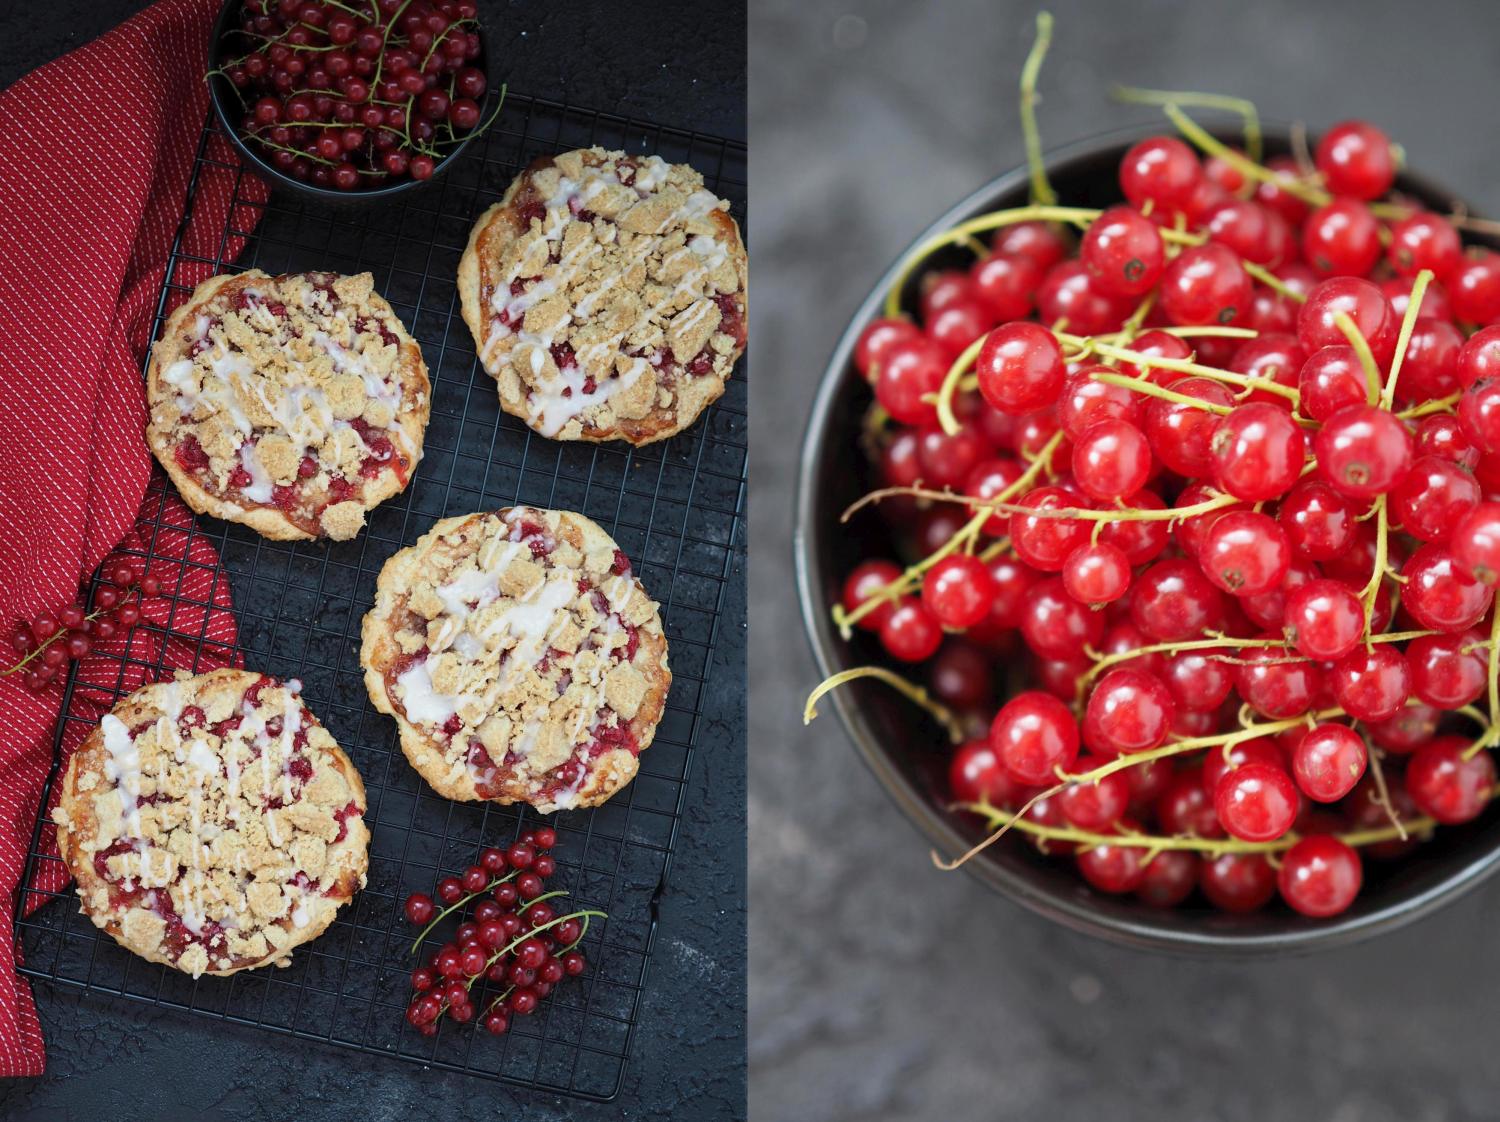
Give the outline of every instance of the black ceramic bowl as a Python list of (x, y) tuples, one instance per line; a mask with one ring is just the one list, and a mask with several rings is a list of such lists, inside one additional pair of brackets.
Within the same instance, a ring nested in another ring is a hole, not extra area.
[[(266, 159), (260, 150), (246, 143), (238, 131), (245, 109), (233, 84), (221, 74), (213, 73), (209, 79), (211, 103), (222, 130), (250, 169), (275, 187), (327, 203), (350, 205), (379, 200), (389, 200), (426, 187), (437, 181), (468, 147), (479, 133), (473, 129), (435, 163), (434, 174), (426, 180), (403, 179), (380, 187), (345, 191), (304, 182), (279, 170)], [(244, 0), (226, 0), (213, 26), (208, 51), (209, 71), (217, 71), (228, 56), (225, 47), (226, 34), (238, 28)], [(473, 65), (490, 75), (484, 32), (480, 29), (481, 52)]]
[[(1225, 955), (1311, 950), (1349, 943), (1397, 927), (1429, 913), (1492, 875), (1500, 865), (1500, 813), (1491, 812), (1467, 826), (1440, 828), (1432, 839), (1398, 862), (1365, 861), (1365, 888), (1348, 913), (1320, 922), (1298, 916), (1276, 901), (1256, 915), (1236, 916), (1218, 912), (1202, 902), (1175, 909), (1156, 909), (1130, 897), (1113, 897), (1092, 891), (1066, 862), (1042, 857), (1017, 839), (1004, 839), (963, 866), (969, 873), (1007, 897), (1071, 928), (1126, 945)], [(876, 316), (897, 270), (894, 265), (876, 284), (842, 336), (824, 373), (804, 439), (798, 485), (794, 549), (800, 603), (820, 677), (857, 665), (886, 661), (875, 637), (861, 630), (846, 643), (828, 615), (850, 568), (868, 556), (890, 556), (889, 536), (879, 516), (867, 510), (841, 526), (838, 516), (853, 500), (879, 485), (859, 450), (859, 430), (871, 392), (853, 368), (852, 353), (860, 330)], [(985, 835), (981, 821), (945, 810), (948, 745), (927, 716), (883, 685), (866, 681), (842, 686), (819, 704), (837, 713), (860, 755), (904, 813), (919, 826), (938, 853), (953, 858)], [(1049, 175), (1064, 205), (1103, 207), (1120, 201), (1116, 173), (1121, 156), (1134, 141), (1161, 130), (1132, 129), (1073, 145), (1048, 156)], [(915, 244), (978, 213), (1027, 203), (1027, 174), (1023, 167), (992, 181), (936, 219)], [(1397, 187), (1439, 211), (1451, 210), (1457, 196), (1418, 176), (1403, 173)], [(973, 257), (956, 248), (933, 255), (927, 268), (963, 264)], [(1266, 144), (1271, 155), (1289, 150), (1286, 130), (1270, 130)]]

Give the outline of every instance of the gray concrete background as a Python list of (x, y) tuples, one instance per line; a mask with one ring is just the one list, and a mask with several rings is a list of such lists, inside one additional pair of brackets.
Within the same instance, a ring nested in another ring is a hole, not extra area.
[[(936, 213), (1023, 157), (1014, 93), (1036, 6), (1014, 2), (779, 0), (754, 4), (751, 32), (752, 187), (757, 225), (755, 452), (752, 474), (751, 1077), (752, 1117), (772, 1122), (1147, 1119), (1175, 1122), (1439, 1122), (1500, 1117), (1493, 1049), (1500, 961), (1491, 945), (1500, 919), (1500, 884), (1493, 884), (1428, 921), (1358, 948), (1297, 960), (1219, 965), (1123, 951), (1063, 931), (928, 863), (925, 845), (858, 762), (833, 716), (804, 731), (798, 715), (814, 672), (798, 618), (790, 567), (791, 500), (797, 444), (820, 370), (845, 322), (879, 272)], [(1266, 119), (1305, 119), (1315, 128), (1358, 114), (1382, 124), (1406, 147), (1410, 159), (1493, 213), (1500, 212), (1500, 173), (1492, 109), (1500, 84), (1500, 8), (1491, 3), (1144, 2), (1055, 2), (1055, 43), (1042, 78), (1041, 130), (1053, 146), (1153, 115), (1109, 103), (1112, 81), (1251, 96)]]

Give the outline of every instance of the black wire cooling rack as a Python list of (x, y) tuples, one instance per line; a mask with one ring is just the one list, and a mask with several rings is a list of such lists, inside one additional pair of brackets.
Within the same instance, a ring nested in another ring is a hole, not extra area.
[[(198, 980), (132, 956), (80, 914), (70, 884), (17, 924), (27, 976), (554, 1093), (605, 1101), (621, 1088), (651, 956), (658, 902), (666, 887), (695, 744), (741, 689), (727, 679), (740, 669), (714, 657), (724, 614), (732, 627), (742, 618), (747, 399), (743, 359), (722, 398), (683, 435), (645, 448), (548, 442), (500, 411), (493, 381), (480, 367), (459, 310), (456, 270), (472, 222), (532, 157), (595, 144), (692, 164), (744, 223), (746, 154), (740, 143), (511, 94), (492, 128), (439, 181), (407, 200), (361, 209), (328, 209), (280, 193), (261, 203), (258, 186), (229, 158), (212, 120), (204, 128), (188, 198), (190, 214), (207, 169), (233, 177), (235, 206), (212, 255), (190, 253), (180, 228), (156, 312), (155, 337), (167, 312), (191, 290), (194, 271), (368, 271), (422, 347), (432, 380), (432, 410), (423, 459), (407, 491), (373, 511), (367, 529), (350, 543), (276, 543), (237, 525), (199, 518), (186, 533), (157, 521), (145, 556), (184, 556), (183, 537), (201, 536), (218, 549), (239, 624), (239, 648), (249, 669), (303, 680), (305, 700), (356, 763), (367, 789), (372, 836), (368, 884), (322, 937), (297, 951), (290, 967)], [(369, 706), (358, 661), (359, 629), (384, 561), (442, 517), (516, 503), (575, 510), (601, 523), (631, 558), (646, 589), (661, 602), (674, 679), (664, 719), (633, 783), (602, 808), (557, 814), (556, 887), (569, 889), (571, 904), (609, 912), (587, 935), (588, 972), (563, 984), (501, 1038), (451, 1023), (429, 1039), (405, 1025), (413, 931), (398, 915), (402, 898), (471, 863), (482, 845), (513, 840), (532, 812), (442, 799), (423, 783), (399, 752), (394, 722)], [(64, 713), (75, 714), (83, 700), (111, 704), (119, 692), (69, 680)], [(59, 862), (37, 827), (23, 881)], [(159, 660), (135, 665), (151, 680), (166, 676)], [(70, 714), (59, 726), (57, 752), (67, 724), (94, 720)], [(129, 659), (121, 657), (116, 687), (124, 684)], [(158, 470), (155, 494), (169, 487)]]

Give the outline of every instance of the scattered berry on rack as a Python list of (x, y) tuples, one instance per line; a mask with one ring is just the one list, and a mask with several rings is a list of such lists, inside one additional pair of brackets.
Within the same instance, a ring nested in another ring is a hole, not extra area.
[(66, 678), (66, 663), (87, 657), (96, 642), (106, 642), (131, 631), (142, 619), (142, 604), (162, 595), (161, 579), (148, 573), (144, 559), (124, 557), (107, 563), (100, 570), (99, 582), (94, 588), (91, 609), (76, 603), (55, 612), (43, 611), (31, 620), (16, 624), (10, 637), (10, 648), (18, 657), (14, 664), (0, 672), (0, 676), (19, 675), (26, 689), (39, 694)]
[(557, 869), (550, 851), (557, 843), (556, 830), (545, 826), (524, 832), (509, 848), (487, 847), (459, 877), (443, 877), (436, 886), (437, 901), (425, 893), (412, 893), (402, 905), (406, 920), (423, 928), (412, 948), (415, 953), (437, 925), (452, 916), (460, 919), (451, 939), (432, 951), (411, 976), (412, 996), (405, 1019), (423, 1035), (435, 1035), (444, 1015), (458, 1024), (476, 1021), (492, 1035), (507, 1032), (513, 1017), (530, 1015), (563, 979), (583, 974), (587, 961), (579, 948), (591, 919), (605, 916), (603, 912), (585, 909), (559, 915), (551, 904), (567, 894), (562, 891), (546, 892), (545, 882)]
[(474, 0), (367, 0), (353, 6), (331, 0), (245, 0), (239, 26), (226, 34), (225, 51), (239, 53), (218, 69), (238, 95), (243, 109), (239, 133), (281, 172), (320, 187), (351, 191), (401, 180), (428, 180), (443, 157), (475, 130), (487, 127), (480, 109), (489, 85), (477, 62), (482, 51)]
[(883, 666), (844, 670), (813, 693), (868, 675), (895, 686), (938, 718), (956, 745), (948, 774), (951, 799), (998, 834), (1015, 829), (1048, 855), (1069, 858), (1093, 889), (1173, 907), (1200, 895), (1222, 911), (1251, 912), (1276, 896), (1304, 916), (1332, 917), (1355, 902), (1365, 860), (1399, 858), (1439, 827), (1478, 818), (1498, 791), (1492, 752), (1500, 736), (1500, 254), (1467, 242), (1469, 230), (1496, 231), (1463, 215), (1439, 215), (1392, 191), (1401, 153), (1376, 126), (1352, 120), (1326, 130), (1309, 161), (1260, 158), (1248, 128), (1243, 152), (1222, 144), (1181, 110), (1205, 99), (1182, 93), (1165, 110), (1180, 133), (1135, 144), (1118, 167), (1119, 204), (1101, 210), (1056, 204), (1040, 163), (1032, 165), (1033, 204), (976, 216), (916, 247), (899, 270), (882, 314), (856, 340), (853, 366), (874, 397), (863, 431), (874, 475), (886, 531), (848, 576), (832, 616), (847, 639), (863, 628), (890, 659), (928, 677), (926, 688)]

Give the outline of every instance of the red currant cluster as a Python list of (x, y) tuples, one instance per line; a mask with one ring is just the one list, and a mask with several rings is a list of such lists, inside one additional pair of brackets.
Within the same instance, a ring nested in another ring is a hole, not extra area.
[[(555, 860), (548, 852), (556, 843), (556, 832), (548, 826), (524, 833), (509, 849), (489, 848), (459, 877), (445, 877), (436, 885), (437, 904), (428, 894), (414, 893), (405, 901), (404, 914), (411, 923), (424, 926), (412, 949), (416, 950), (439, 921), (477, 901), (470, 916), (460, 923), (452, 940), (442, 945), (412, 975), (413, 996), (405, 1017), (422, 1035), (434, 1035), (444, 1014), (457, 1023), (470, 1023), (483, 1005), (482, 1027), (493, 1035), (507, 1032), (512, 1015), (529, 1015), (565, 976), (579, 976), (587, 964), (578, 948), (591, 917), (603, 917), (603, 912), (584, 910), (558, 915), (549, 901), (567, 894), (560, 891), (546, 892), (544, 883), (556, 870)], [(474, 988), (488, 981), (500, 991), (481, 996)]]
[(481, 52), (474, 0), (360, 0), (352, 5), (328, 0), (245, 0), (239, 30), (229, 34), (228, 49), (238, 49), (247, 40), (255, 46), (219, 69), (239, 93), (246, 110), (240, 126), (243, 136), (263, 149), (276, 169), (317, 186), (353, 190), (407, 178), (430, 179), (438, 160), (481, 122), (480, 104), (488, 86), (483, 72), (472, 64)]
[(136, 626), (142, 617), (142, 601), (161, 595), (161, 580), (146, 573), (145, 561), (128, 557), (104, 566), (105, 581), (94, 590), (92, 611), (73, 604), (57, 612), (43, 612), (30, 621), (17, 624), (9, 641), (19, 660), (0, 674), (21, 674), (26, 689), (39, 693), (60, 677), (67, 662), (86, 657), (95, 641), (108, 641)]
[[(962, 746), (951, 763), (952, 797), (1002, 831), (1015, 828), (1074, 861), (1095, 888), (1175, 906), (1195, 890), (1231, 912), (1262, 907), (1276, 891), (1299, 913), (1328, 917), (1349, 907), (1363, 882), (1360, 852), (1393, 856), (1426, 829), (1474, 819), (1493, 797), (1500, 714), (1493, 587), (1500, 578), (1500, 254), (1462, 246), (1461, 223), (1390, 194), (1399, 154), (1380, 129), (1357, 120), (1332, 127), (1308, 159), (1256, 160), (1217, 141), (1173, 105), (1167, 113), (1207, 159), (1177, 137), (1155, 136), (1131, 147), (1118, 170), (1123, 203), (1102, 211), (1042, 204), (978, 216), (913, 251), (902, 281), (934, 250), (967, 243), (980, 253), (970, 269), (927, 272), (915, 321), (900, 315), (901, 283), (858, 340), (854, 361), (877, 399), (867, 428), (885, 490), (877, 494), (907, 560), (869, 559), (849, 573), (835, 622), (874, 631), (892, 659), (931, 664), (931, 695), (903, 686), (953, 727), (991, 727)], [(1024, 643), (1035, 684), (995, 712), (994, 665)]]

